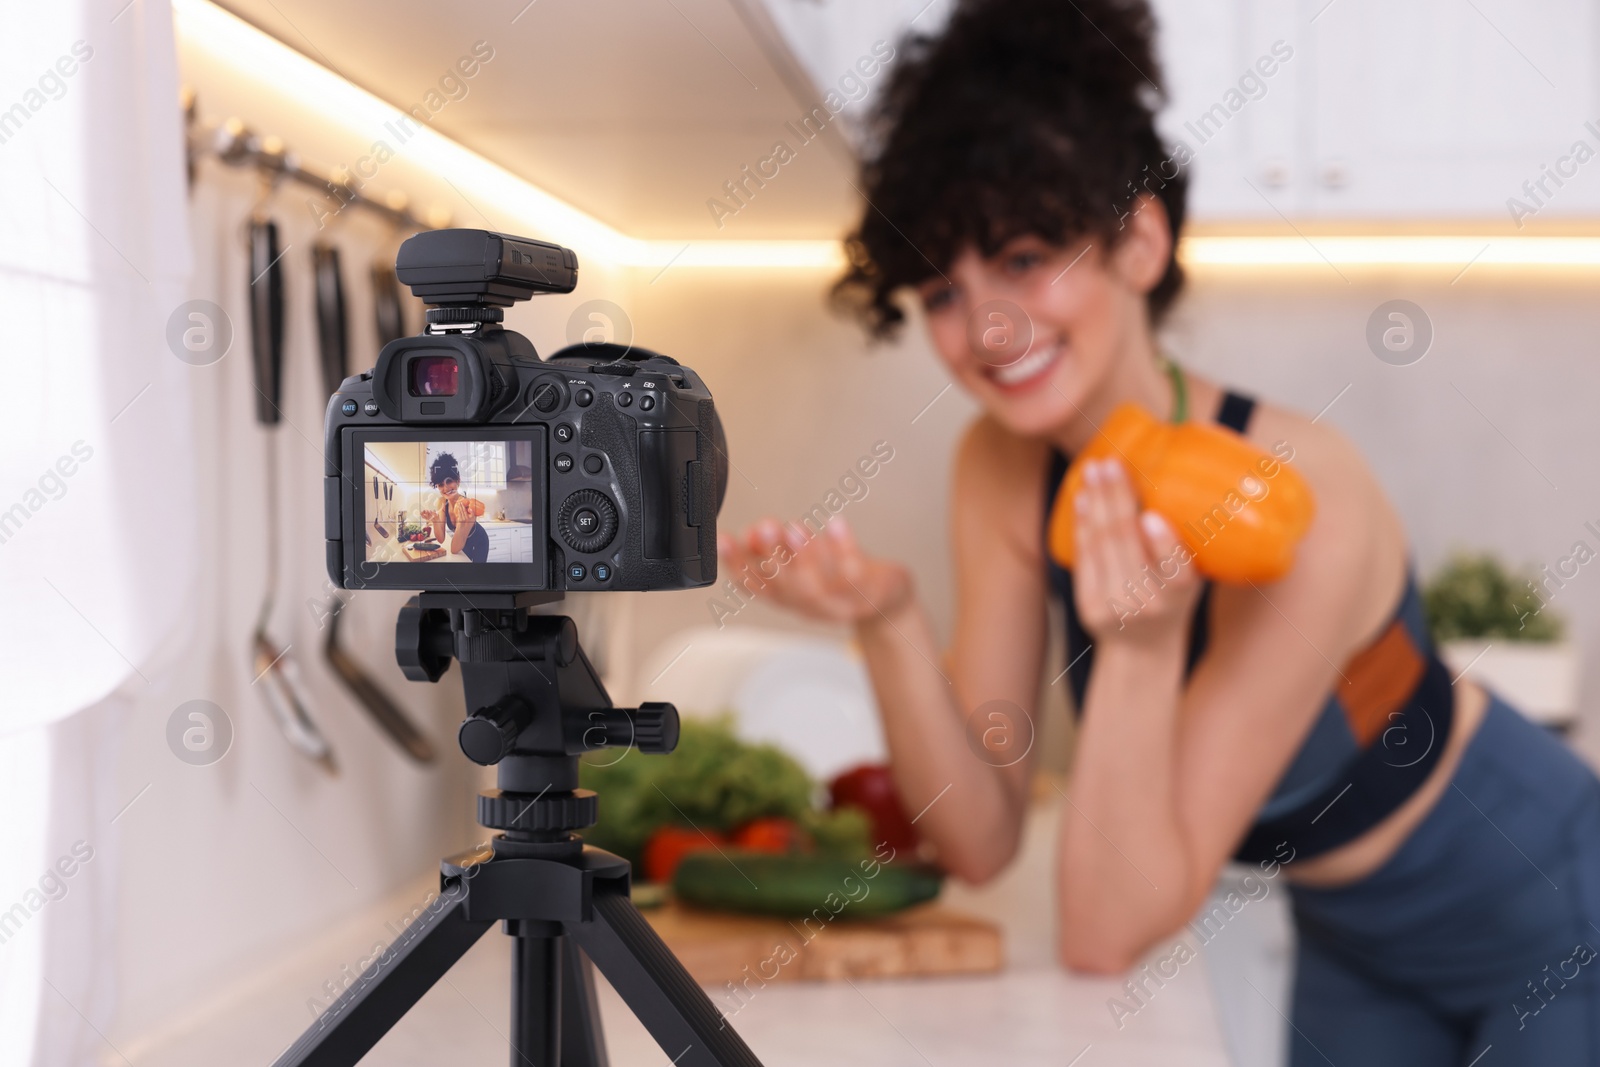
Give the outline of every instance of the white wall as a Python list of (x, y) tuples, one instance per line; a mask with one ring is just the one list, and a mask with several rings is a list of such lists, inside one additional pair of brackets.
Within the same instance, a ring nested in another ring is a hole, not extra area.
[[(190, 629), (138, 697), (120, 754), (121, 796), (132, 797), (149, 787), (116, 822), (121, 837), (118, 1035), (136, 1047), (164, 1025), (202, 1007), (207, 997), (303, 938), (437, 862), (440, 852), (470, 844), (471, 811), (465, 799), (468, 773), (448, 749), (460, 691), (447, 684), (434, 689), (405, 683), (392, 659), (393, 618), (403, 594), (371, 594), (352, 602), (343, 624), (345, 643), (418, 721), (445, 754), (432, 769), (416, 766), (374, 728), (321, 661), (322, 628), (317, 615), (325, 596), (321, 541), (322, 393), (314, 356), (309, 220), (296, 213), (280, 213), (288, 288), (284, 424), (270, 434), (256, 427), (244, 298), (248, 282), (239, 227), (254, 193), (244, 175), (208, 170), (192, 202), (198, 266), (193, 296), (215, 300), (231, 316), (234, 346), (219, 363), (193, 371), (200, 483), (205, 489), (199, 534), (204, 580), (189, 602)], [(282, 574), (270, 631), (289, 651), (312, 695), (311, 712), (333, 743), (341, 773), (332, 778), (290, 748), (269, 717), (250, 660), (249, 639), (265, 586), (266, 523), (279, 522)], [(210, 766), (188, 766), (167, 748), (166, 721), (177, 705), (196, 698), (213, 702), (228, 716), (235, 734), (228, 755)], [(371, 351), (374, 328), (365, 283), (365, 263), (383, 244), (383, 233), (354, 219), (336, 238), (343, 251), (355, 351)], [(276, 517), (264, 499), (265, 449), (278, 449), (283, 497)], [(162, 522), (156, 478), (150, 515), (125, 517), (131, 530), (146, 522), (153, 538)]]
[[(116, 796), (136, 799), (118, 819), (116, 1018), (106, 1036), (136, 1059), (242, 988), (237, 984), (437, 866), (440, 858), (481, 841), (471, 796), (484, 780), (455, 749), (455, 729), (462, 713), (459, 674), (453, 670), (436, 687), (406, 682), (393, 660), (394, 619), (407, 594), (374, 592), (354, 597), (342, 624), (343, 643), (431, 737), (440, 755), (431, 767), (416, 766), (379, 732), (322, 662), (319, 611), (324, 601), (322, 424), (325, 405), (316, 353), (310, 247), (319, 235), (340, 247), (356, 369), (370, 366), (377, 352), (367, 268), (374, 257), (392, 262), (399, 238), (372, 216), (353, 208), (319, 232), (304, 189), (287, 185), (267, 205), (279, 223), (287, 290), (283, 424), (269, 437), (254, 422), (243, 232), (258, 192), (255, 176), (208, 161), (190, 201), (197, 264), (188, 296), (216, 301), (233, 323), (234, 345), (218, 363), (190, 369), (199, 450), (194, 459), (202, 493), (200, 589), (171, 591), (186, 602), (191, 628), (172, 643), (163, 662), (144, 668), (152, 683), (138, 692), (118, 750)], [(265, 584), (264, 465), (267, 447), (276, 447), (281, 464), (281, 580), (270, 632), (289, 650), (311, 694), (311, 712), (334, 745), (341, 773), (332, 778), (292, 750), (274, 725), (254, 683), (248, 645)], [(202, 117), (211, 122), (242, 114), (317, 162), (352, 158), (366, 147), (341, 141), (324, 122), (245, 78), (185, 55), (184, 79), (199, 89)], [(181, 762), (166, 746), (167, 719), (180, 704), (199, 698), (221, 706), (235, 730), (231, 750), (218, 763), (196, 767)], [(618, 276), (590, 266), (574, 294), (515, 308), (507, 319), (549, 352), (564, 343), (567, 318), (580, 302), (618, 290)], [(157, 543), (162, 523), (160, 472), (149, 472), (148, 512), (105, 519)], [(603, 665), (606, 651), (595, 603), (572, 597), (564, 606), (595, 639), (595, 660)], [(423, 183), (400, 156), (384, 177), (412, 189), (446, 188), (436, 177)], [(459, 223), (531, 230), (524, 221), (473, 217)], [(391, 937), (375, 922), (373, 939)]]

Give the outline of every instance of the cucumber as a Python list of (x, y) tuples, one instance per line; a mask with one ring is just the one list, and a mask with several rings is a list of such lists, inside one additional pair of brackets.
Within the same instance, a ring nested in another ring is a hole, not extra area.
[(681, 860), (672, 883), (676, 898), (701, 907), (784, 917), (814, 917), (820, 921), (885, 915), (936, 898), (942, 886), (943, 873), (925, 865), (885, 864), (870, 857), (854, 860), (837, 857), (796, 854), (781, 855), (732, 850), (695, 852)]

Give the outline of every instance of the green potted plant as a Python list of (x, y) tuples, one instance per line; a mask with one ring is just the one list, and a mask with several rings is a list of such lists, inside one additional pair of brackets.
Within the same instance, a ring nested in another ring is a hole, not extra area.
[(1566, 639), (1566, 622), (1548, 603), (1566, 579), (1553, 575), (1514, 570), (1492, 555), (1456, 552), (1425, 586), (1422, 596), (1430, 627), (1453, 677), (1464, 674), (1500, 695), (1530, 718), (1561, 731), (1572, 725), (1576, 709), (1578, 662), (1574, 647)]

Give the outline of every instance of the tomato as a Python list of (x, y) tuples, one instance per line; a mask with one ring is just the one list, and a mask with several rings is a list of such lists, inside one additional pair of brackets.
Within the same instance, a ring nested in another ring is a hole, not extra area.
[(703, 831), (670, 825), (657, 828), (648, 840), (643, 851), (643, 863), (645, 878), (648, 882), (670, 883), (680, 861), (692, 852), (714, 849), (728, 842), (724, 836), (714, 831)]
[(833, 808), (858, 807), (866, 813), (872, 825), (873, 844), (887, 843), (899, 853), (914, 853), (917, 843), (917, 833), (898, 798), (888, 765), (864, 764), (843, 773), (833, 779), (829, 786)]
[(731, 840), (734, 845), (746, 850), (765, 853), (782, 854), (807, 850), (810, 843), (802, 828), (793, 820), (782, 816), (767, 816), (751, 820), (733, 833)]

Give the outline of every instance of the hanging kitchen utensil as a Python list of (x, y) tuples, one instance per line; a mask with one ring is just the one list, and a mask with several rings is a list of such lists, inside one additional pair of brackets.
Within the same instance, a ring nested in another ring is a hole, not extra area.
[(393, 256), (386, 259), (373, 260), (370, 270), (370, 274), (373, 291), (377, 338), (379, 349), (391, 341), (407, 336), (401, 287), (393, 266)]
[[(328, 599), (323, 616), (327, 625), (322, 654), (336, 675), (372, 719), (409, 755), (419, 762), (431, 762), (435, 753), (431, 743), (340, 643), (340, 622), (348, 601), (336, 594)], [(313, 247), (318, 341), (323, 383), (330, 396), (337, 392), (348, 372), (348, 331), (338, 249), (320, 241)]]
[(330, 397), (337, 392), (349, 372), (347, 365), (348, 329), (339, 250), (334, 245), (319, 241), (312, 248), (318, 342), (323, 388)]
[(269, 219), (256, 217), (250, 221), (248, 238), (250, 287), (249, 296), (257, 421), (265, 426), (276, 426), (281, 420), (282, 353), (284, 330), (283, 281), (276, 223)]
[(339, 603), (336, 596), (328, 603), (327, 630), (323, 648), (324, 657), (341, 681), (372, 718), (411, 758), (421, 763), (431, 763), (435, 756), (435, 748), (410, 719), (339, 642), (340, 618), (349, 605)]
[(289, 655), (292, 646), (281, 646), (267, 634), (278, 585), (278, 521), (280, 509), (276, 426), (281, 422), (284, 322), (283, 276), (276, 224), (258, 210), (250, 221), (248, 238), (249, 306), (257, 421), (267, 429), (266, 452), (267, 500), (266, 524), (268, 539), (266, 588), (252, 637), (253, 685), (260, 684), (269, 710), (292, 746), (331, 773), (338, 773), (331, 747), (305, 709), (307, 704), (295, 663)]

